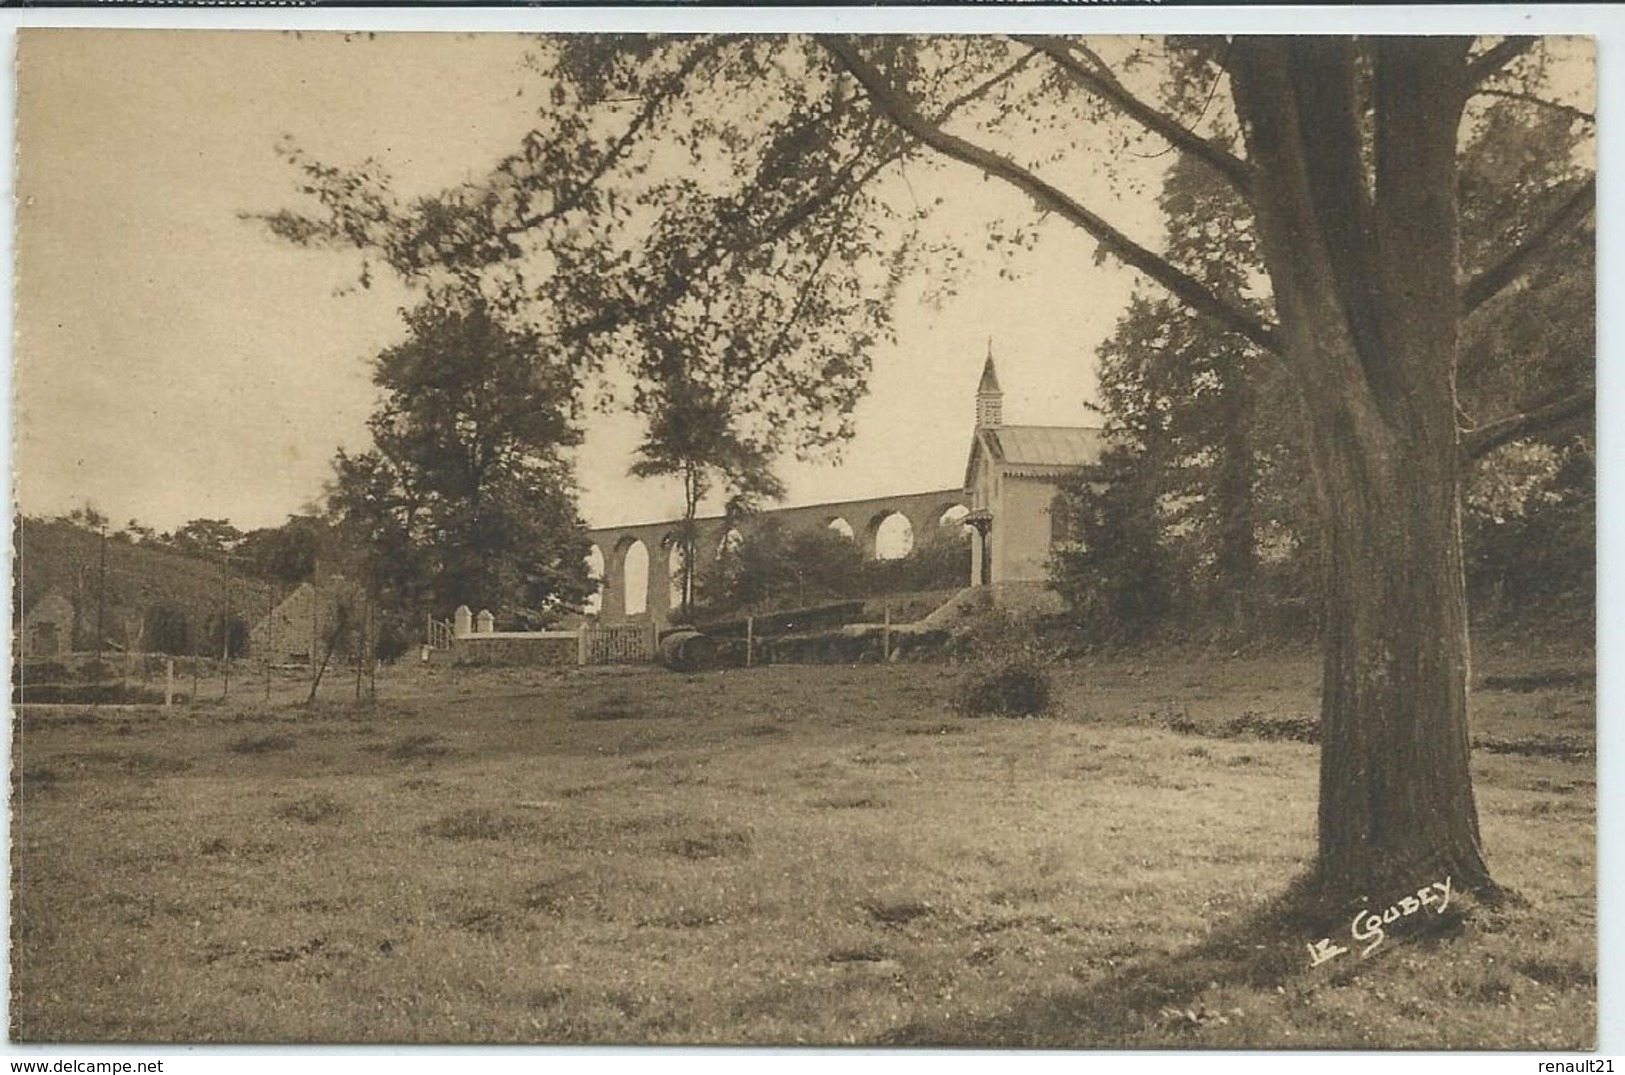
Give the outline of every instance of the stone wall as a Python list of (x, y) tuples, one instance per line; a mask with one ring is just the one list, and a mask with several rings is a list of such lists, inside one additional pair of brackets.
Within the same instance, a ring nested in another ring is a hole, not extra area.
[(455, 664), (483, 666), (573, 666), (577, 663), (579, 642), (575, 632), (542, 632), (525, 634), (477, 634), (456, 638), (453, 650)]

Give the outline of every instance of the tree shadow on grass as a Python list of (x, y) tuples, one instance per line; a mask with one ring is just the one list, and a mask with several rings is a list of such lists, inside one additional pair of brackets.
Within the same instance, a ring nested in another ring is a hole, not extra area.
[[(1344, 955), (1335, 966), (1310, 970), (1308, 942), (1341, 934), (1341, 943), (1348, 942), (1348, 918), (1339, 919), (1307, 901), (1298, 885), (1249, 913), (1221, 924), (1204, 941), (1176, 952), (1149, 956), (1079, 987), (1020, 998), (1007, 1012), (977, 1020), (920, 1019), (881, 1035), (873, 1044), (916, 1047), (967, 1046), (990, 1048), (1150, 1048), (1179, 1045), (1181, 1032), (1199, 1028), (1220, 1013), (1203, 1011), (1198, 998), (1223, 987), (1241, 987), (1272, 993), (1280, 986), (1289, 990), (1308, 974), (1321, 974), (1337, 985), (1359, 976), (1370, 963)], [(1431, 946), (1462, 932), (1463, 915), (1453, 910), (1431, 924), (1425, 935), (1413, 934), (1407, 940)], [(1254, 1048), (1271, 1044), (1251, 1042), (1235, 1047)], [(1214, 1047), (1194, 1039), (1190, 1047)], [(1281, 1042), (1283, 1048), (1301, 1047), (1301, 1043)]]

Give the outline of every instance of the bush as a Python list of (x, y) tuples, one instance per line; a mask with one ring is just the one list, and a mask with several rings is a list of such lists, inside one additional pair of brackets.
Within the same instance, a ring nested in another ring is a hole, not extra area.
[(1028, 659), (1017, 659), (1003, 662), (990, 671), (973, 677), (963, 686), (960, 707), (967, 715), (1028, 716), (1039, 714), (1048, 709), (1051, 696), (1051, 682), (1047, 669)]

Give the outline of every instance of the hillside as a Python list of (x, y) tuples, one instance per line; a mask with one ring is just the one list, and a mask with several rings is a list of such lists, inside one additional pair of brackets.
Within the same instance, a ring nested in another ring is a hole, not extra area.
[[(233, 635), (243, 634), (265, 615), (276, 596), (270, 583), (228, 575), (221, 565), (166, 550), (101, 536), (68, 523), (26, 518), (18, 520), (14, 531), (14, 622), (54, 592), (71, 604), (72, 627), (61, 632), (75, 650), (95, 649), (99, 608), (104, 641), (118, 648), (189, 653), (195, 648), (206, 651), (220, 645), (222, 622), (234, 621)], [(105, 577), (101, 567), (105, 547)]]

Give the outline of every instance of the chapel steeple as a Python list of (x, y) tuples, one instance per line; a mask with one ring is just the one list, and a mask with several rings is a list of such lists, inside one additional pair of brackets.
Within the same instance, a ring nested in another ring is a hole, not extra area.
[(994, 428), (1002, 425), (1002, 402), (1003, 394), (998, 382), (989, 338), (987, 355), (976, 395), (976, 409), (975, 428), (979, 430)]

